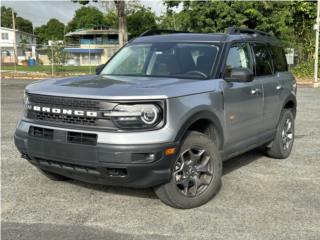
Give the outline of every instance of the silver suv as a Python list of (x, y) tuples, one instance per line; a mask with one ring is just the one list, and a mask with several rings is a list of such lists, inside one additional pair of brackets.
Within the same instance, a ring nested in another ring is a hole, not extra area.
[(168, 31), (148, 31), (130, 42), (117, 53), (105, 65), (97, 67), (97, 75), (67, 78), (51, 79), (32, 83), (26, 87), (24, 102), (24, 114), (16, 129), (15, 143), (22, 156), (39, 169), (41, 173), (54, 180), (66, 180), (71, 178), (93, 183), (141, 188), (154, 187), (156, 194), (164, 203), (177, 208), (193, 208), (208, 202), (219, 190), (221, 184), (222, 162), (254, 148), (262, 147), (269, 156), (280, 159), (288, 157), (291, 151), (294, 139), (294, 121), (296, 113), (296, 81), (288, 70), (282, 43), (266, 33), (249, 29), (229, 28), (226, 34), (213, 34), (179, 33)]

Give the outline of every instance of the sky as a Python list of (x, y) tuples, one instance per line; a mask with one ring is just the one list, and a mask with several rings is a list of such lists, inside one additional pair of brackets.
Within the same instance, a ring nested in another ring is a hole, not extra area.
[[(34, 1), (22, 0), (18, 1), (12, 0), (1, 1), (1, 3), (4, 6), (13, 8), (17, 13), (18, 15), (31, 21), (34, 27), (40, 26), (46, 23), (49, 19), (54, 18), (59, 20), (64, 23), (69, 22), (72, 18), (76, 10), (82, 6), (81, 4), (71, 2), (71, 0), (57, 1)], [(165, 8), (162, 3), (162, 0), (156, 0), (142, 1), (142, 0), (138, 2), (140, 2), (147, 7), (151, 7), (151, 8), (158, 16), (165, 12)], [(90, 4), (99, 8), (103, 9), (101, 5), (97, 3), (90, 3)]]

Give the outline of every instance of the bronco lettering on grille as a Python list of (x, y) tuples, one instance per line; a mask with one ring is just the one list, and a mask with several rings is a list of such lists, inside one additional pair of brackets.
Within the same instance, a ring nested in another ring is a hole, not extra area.
[(97, 117), (98, 115), (98, 113), (94, 111), (87, 111), (79, 110), (67, 109), (53, 108), (41, 106), (37, 106), (33, 105), (35, 106), (28, 106), (28, 109), (32, 109), (35, 111), (40, 112), (44, 112), (58, 114), (67, 115), (82, 116), (93, 117)]

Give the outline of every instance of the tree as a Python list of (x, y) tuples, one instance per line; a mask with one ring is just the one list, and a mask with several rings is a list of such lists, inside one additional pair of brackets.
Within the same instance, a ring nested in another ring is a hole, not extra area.
[(62, 50), (64, 49), (64, 45), (59, 43), (52, 43), (52, 45), (51, 46), (47, 48), (47, 55), (49, 59), (50, 63), (52, 63), (57, 66), (61, 66), (65, 63), (66, 59), (66, 53)]
[(68, 23), (67, 28), (67, 32), (73, 31), (77, 29), (86, 28), (91, 28), (95, 26), (102, 25), (104, 25), (105, 22), (104, 18), (103, 13), (96, 8), (97, 7), (87, 7), (83, 6), (75, 12), (75, 14), (72, 20)]
[(118, 22), (117, 13), (114, 11), (109, 11), (104, 17), (106, 24), (107, 25), (113, 28), (117, 28), (118, 26)]
[(127, 25), (125, 9), (126, 4), (125, 1), (121, 0), (116, 0), (114, 1), (116, 8), (118, 17), (119, 29), (119, 44), (121, 48), (128, 40)]
[(64, 30), (65, 26), (63, 23), (56, 19), (50, 19), (46, 24), (36, 28), (35, 29), (34, 31), (37, 36), (38, 40), (38, 42), (45, 44), (47, 44), (49, 40), (63, 40), (64, 36)]
[[(33, 27), (32, 22), (28, 20), (18, 16), (16, 12), (14, 12), (15, 17), (16, 21), (16, 29), (29, 33), (33, 33)], [(2, 6), (1, 9), (1, 27), (13, 28), (12, 21), (12, 8), (7, 8), (4, 6)]]
[[(169, 11), (170, 17), (175, 23), (177, 30), (204, 32), (223, 32), (227, 27), (234, 26), (253, 28), (273, 33), (278, 36), (279, 30), (280, 29), (282, 33), (287, 30), (287, 23), (291, 21), (291, 19), (288, 12), (281, 11), (286, 3), (254, 1), (250, 2), (239, 2), (241, 1), (227, 2), (222, 1), (188, 2), (188, 1), (181, 3), (177, 0), (172, 2), (165, 2)], [(181, 12), (177, 13), (170, 11), (173, 7), (180, 5), (178, 4), (183, 4), (183, 8)], [(162, 24), (168, 24), (165, 18)]]
[(1, 8), (1, 27), (13, 28), (12, 27), (12, 10), (11, 8), (7, 8), (3, 6)]
[[(149, 29), (156, 29), (157, 25), (156, 20), (157, 18), (150, 8), (145, 8), (143, 5), (139, 4), (133, 4), (127, 11), (127, 25), (129, 34), (129, 38), (133, 38), (136, 37), (145, 31)], [(118, 23), (117, 15), (114, 11), (110, 11), (105, 17), (106, 20), (110, 26), (115, 27), (119, 24)]]
[(146, 8), (142, 5), (138, 4), (132, 8), (129, 12), (127, 16), (128, 31), (130, 34), (130, 38), (136, 37), (142, 33), (143, 32), (149, 29), (157, 29), (156, 18), (154, 11), (153, 13), (150, 8)]
[(46, 31), (47, 26), (45, 25), (41, 25), (43, 26), (37, 27), (34, 29), (34, 34), (36, 35), (37, 39), (37, 43), (46, 44), (47, 44), (49, 39), (48, 39)]
[(16, 28), (21, 31), (29, 33), (33, 33), (33, 26), (32, 22), (28, 20), (21, 17), (16, 17)]
[[(287, 46), (298, 50), (300, 61), (311, 61), (314, 48), (314, 35), (313, 26), (316, 16), (316, 2), (306, 1), (280, 2), (263, 1), (245, 2), (235, 1), (231, 2), (209, 1), (204, 2), (176, 1), (164, 1), (167, 8), (167, 14), (161, 18), (161, 26), (167, 28), (173, 28), (177, 30), (193, 31), (198, 32), (223, 32), (227, 27), (232, 26), (246, 27), (265, 31), (273, 34), (284, 42)], [(182, 4), (182, 11), (176, 13), (171, 9)]]
[(313, 26), (315, 22), (316, 16), (316, 2), (304, 2), (299, 1), (290, 3), (290, 8), (293, 20), (292, 24), (295, 38), (294, 45), (297, 50), (298, 50), (300, 61), (311, 61), (313, 57), (314, 49), (315, 36)]

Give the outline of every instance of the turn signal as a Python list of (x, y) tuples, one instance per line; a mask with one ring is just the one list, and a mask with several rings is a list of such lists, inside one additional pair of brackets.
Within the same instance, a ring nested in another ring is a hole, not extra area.
[(167, 148), (165, 151), (165, 155), (167, 155), (167, 156), (175, 154), (176, 150), (176, 148), (174, 147), (170, 147), (172, 148)]

